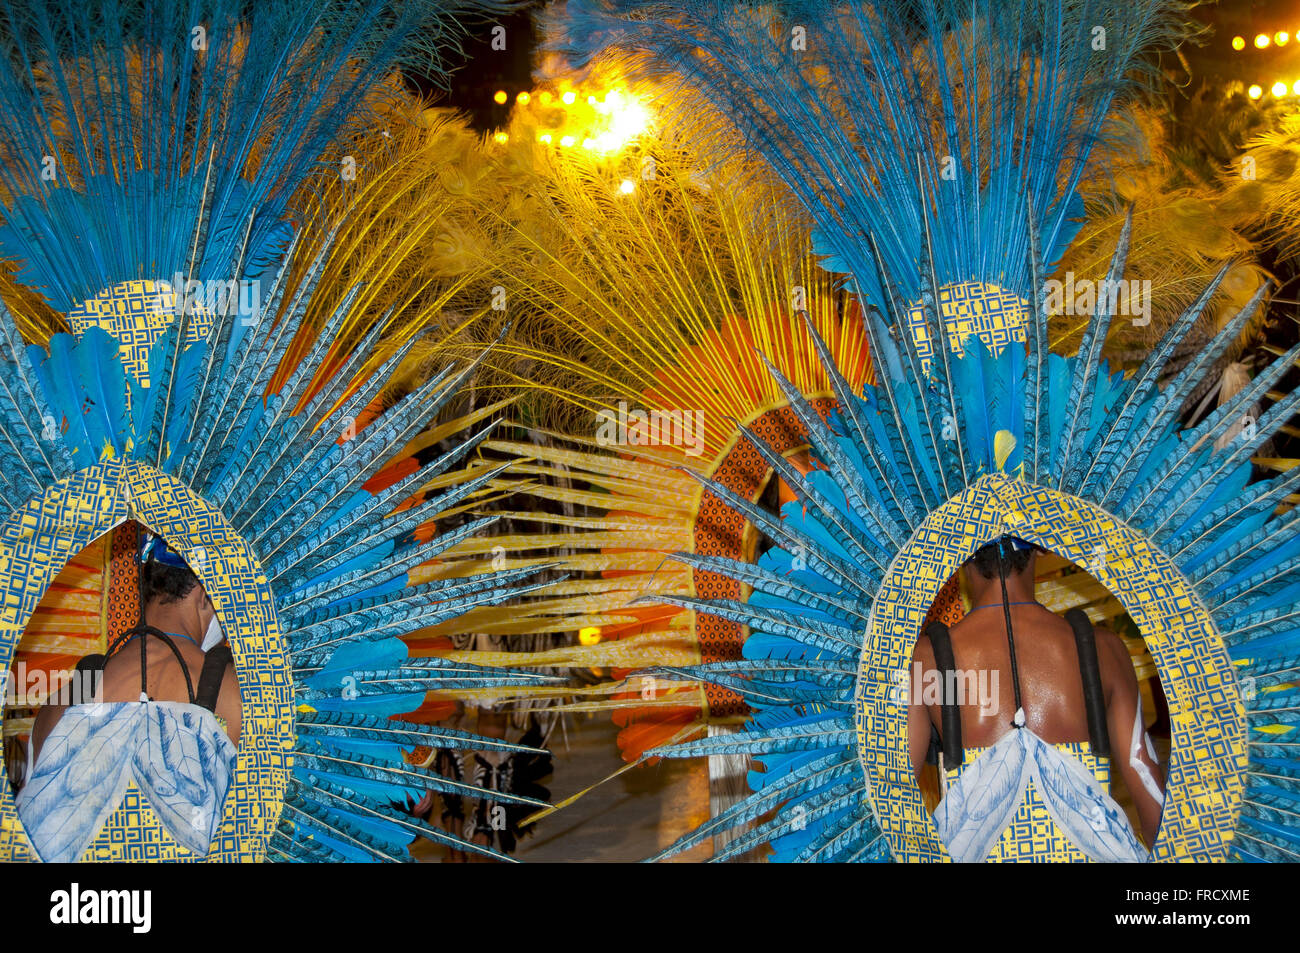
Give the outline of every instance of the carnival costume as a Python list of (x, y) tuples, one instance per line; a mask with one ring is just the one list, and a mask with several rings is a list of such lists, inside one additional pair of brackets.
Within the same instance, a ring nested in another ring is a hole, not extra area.
[[(563, 505), (561, 516), (512, 511), (511, 518), (561, 526), (568, 531), (499, 537), (507, 548), (551, 547), (572, 575), (563, 585), (531, 595), (511, 619), (494, 620), (500, 631), (582, 631), (583, 645), (511, 656), (511, 663), (626, 669), (739, 659), (745, 632), (739, 623), (644, 598), (657, 592), (739, 598), (743, 585), (708, 569), (664, 562), (662, 555), (680, 549), (752, 562), (764, 546), (742, 516), (714, 499), (683, 471), (692, 470), (775, 512), (794, 497), (740, 431), (745, 425), (806, 473), (806, 437), (764, 362), (776, 367), (819, 411), (835, 408), (833, 390), (797, 312), (806, 311), (852, 388), (874, 381), (860, 309), (810, 254), (805, 218), (772, 174), (745, 157), (744, 143), (711, 106), (667, 81), (651, 82), (598, 72), (582, 79), (567, 74), (522, 98), (502, 141), (487, 141), (474, 165), (495, 168), (507, 194), (478, 215), (497, 230), (491, 247), (513, 301), (511, 337), (493, 352), (505, 369), (526, 361), (528, 392), (520, 407), (546, 422), (552, 440), (542, 443), (491, 441), (489, 448), (526, 457), (516, 491)], [(618, 745), (628, 762), (674, 738), (728, 730), (749, 708), (737, 693), (715, 685), (635, 679), (591, 686), (577, 709), (610, 709), (621, 728)], [(1039, 593), (1054, 612), (1085, 604), (1099, 621), (1123, 611), (1087, 574), (1064, 571), (1058, 560), (1041, 559)], [(599, 149), (621, 109), (654, 117), (614, 153)], [(961, 611), (956, 584), (948, 586), (931, 615), (955, 621)], [(582, 150), (548, 145), (566, 136), (593, 146)], [(1134, 663), (1154, 671), (1143, 651)]]
[[(303, 325), (332, 248), (327, 238), (303, 261), (301, 232), (288, 217), (294, 196), (413, 39), (438, 48), (462, 32), (454, 17), (481, 7), (407, 4), (394, 16), (381, 5), (198, 3), (187, 9), (161, 2), (97, 4), (93, 15), (39, 2), (4, 23), (8, 56), (26, 68), (0, 76), (4, 201), (3, 254), (19, 262), (18, 279), (66, 314), (75, 334), (55, 334), (46, 347), (26, 347), (8, 311), (0, 307), (0, 435), (12, 464), (0, 472), (0, 577), (9, 596), (0, 619), (0, 663), (7, 667), (37, 602), (68, 559), (111, 529), (133, 519), (162, 537), (202, 582), (229, 642), (241, 691), (241, 737), (233, 765), (206, 721), (180, 745), (185, 768), (167, 778), (160, 768), (178, 752), (140, 739), (142, 717), (168, 732), (191, 713), (162, 705), (128, 701), (67, 721), (66, 742), (96, 719), (116, 750), (134, 754), (128, 778), (100, 785), (93, 769), (81, 774), (86, 789), (62, 795), (101, 798), (104, 820), (83, 850), (87, 824), (57, 846), (34, 848), (7, 782), (0, 786), (0, 855), (8, 859), (409, 860), (406, 846), (416, 834), (462, 849), (500, 855), (411, 818), (401, 805), (429, 789), (478, 795), (472, 786), (439, 777), (412, 755), (419, 748), (521, 749), (514, 745), (392, 717), (419, 709), (428, 691), (537, 683), (538, 675), (486, 671), (435, 657), (410, 658), (401, 635), (516, 594), (529, 570), (441, 579), (417, 576), (418, 567), (483, 529), (488, 519), (436, 534), (432, 520), (476, 492), (493, 473), (454, 471), (487, 429), (375, 489), (366, 482), (446, 405), (469, 370), (446, 369), (396, 398), (386, 389), (414, 340), (371, 360), (384, 325), (365, 327), (333, 355), (365, 284), (356, 281), (317, 329)], [(250, 300), (194, 293), (190, 284), (263, 282), (265, 293)], [(305, 327), (311, 333), (298, 361), (285, 362), (290, 345)], [(220, 812), (211, 812), (227, 767), (231, 778)]]
[[(682, 555), (754, 587), (750, 600), (674, 600), (751, 627), (743, 661), (668, 671), (734, 688), (759, 709), (742, 734), (651, 750), (661, 756), (751, 753), (767, 770), (750, 774), (755, 793), (666, 850), (667, 855), (763, 817), (714, 859), (771, 843), (779, 860), (950, 860), (913, 778), (906, 737), (906, 678), (913, 645), (938, 590), (978, 547), (1010, 534), (1087, 567), (1124, 605), (1146, 640), (1170, 704), (1173, 742), (1155, 860), (1296, 859), (1294, 713), (1300, 539), (1294, 514), (1275, 511), (1300, 482), (1296, 471), (1251, 483), (1251, 454), (1296, 411), (1300, 395), (1289, 391), (1223, 446), (1215, 445), (1300, 357), (1292, 348), (1202, 422), (1183, 428), (1183, 403), (1264, 298), (1264, 288), (1181, 368), (1168, 363), (1223, 274), (1175, 321), (1134, 375), (1111, 374), (1099, 354), (1120, 301), (1099, 299), (1076, 353), (1067, 358), (1049, 352), (1047, 269), (1069, 241), (1074, 189), (1088, 146), (1141, 49), (1165, 32), (1160, 4), (927, 3), (797, 3), (750, 6), (570, 4), (570, 51), (608, 46), (643, 54), (704, 92), (738, 123), (807, 207), (827, 267), (849, 275), (869, 308), (866, 324), (878, 382), (855, 393), (821, 347), (840, 407), (824, 416), (776, 373), (822, 467), (804, 476), (759, 438), (751, 442), (799, 498), (780, 521), (713, 480), (703, 485), (780, 545), (757, 564)], [(1038, 859), (1068, 859), (1028, 827), (1012, 837)], [(1130, 231), (1121, 232), (1107, 278), (1122, 278)], [(946, 830), (955, 844), (966, 824)]]
[[(1089, 738), (1086, 742), (1047, 742), (1030, 726), (1021, 689), (1011, 605), (1007, 600), (1007, 555), (1013, 548), (1032, 549), (1022, 541), (1004, 536), (995, 542), (1003, 602), (979, 606), (976, 610), (1001, 608), (1007, 643), (1014, 712), (1002, 736), (986, 747), (969, 749), (963, 746), (960, 691), (956, 686), (961, 671), (956, 664), (949, 631), (942, 622), (931, 622), (925, 628), (947, 695), (940, 698), (940, 727), (931, 747), (938, 750), (944, 794), (933, 815), (939, 837), (953, 859), (960, 862), (1069, 860), (1073, 861), (1140, 862), (1148, 858), (1121, 807), (1109, 794), (1111, 748), (1106, 715), (1106, 699), (1093, 627), (1086, 614), (1075, 608), (1065, 614), (1074, 634)], [(1134, 744), (1147, 740), (1139, 695), (1135, 704)], [(1146, 766), (1138, 761), (1133, 772), (1151, 780), (1151, 794), (1158, 803), (1164, 798)], [(914, 718), (921, 699), (911, 698)]]

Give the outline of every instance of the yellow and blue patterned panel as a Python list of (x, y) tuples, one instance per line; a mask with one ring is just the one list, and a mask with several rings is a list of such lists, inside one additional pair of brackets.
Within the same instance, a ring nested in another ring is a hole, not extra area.
[(874, 603), (856, 685), (855, 720), (859, 753), (876, 810), (896, 861), (948, 860), (912, 775), (906, 736), (907, 704), (898, 686), (905, 684), (914, 641), (940, 587), (980, 545), (1008, 532), (1083, 565), (1121, 602), (1144, 636), (1169, 702), (1173, 735), (1162, 824), (1153, 852), (1154, 860), (1225, 860), (1241, 804), (1247, 757), (1244, 709), (1232, 665), (1210, 616), (1172, 562), (1140, 534), (1106, 512), (1081, 499), (991, 473), (931, 513), (893, 563)]
[[(943, 285), (939, 293), (939, 307), (952, 353), (960, 357), (966, 339), (973, 334), (982, 338), (991, 355), (997, 356), (1011, 341), (1024, 342), (1026, 338), (1025, 324), (1029, 317), (1028, 306), (1019, 296), (990, 283), (973, 281)], [(918, 304), (909, 308), (906, 317), (908, 328), (916, 345), (923, 371), (927, 372), (934, 355), (933, 344), (922, 306)]]
[[(70, 311), (67, 316), (73, 332), (79, 337), (90, 327), (98, 326), (119, 341), (122, 361), (129, 374), (144, 386), (149, 386), (148, 363), (149, 350), (160, 334), (176, 318), (176, 293), (167, 281), (136, 280), (120, 283), (103, 291)], [(207, 337), (214, 317), (209, 310), (191, 305), (191, 321), (186, 337), (186, 344), (192, 344)]]
[[(1080, 850), (1054, 820), (1036, 786), (1036, 782), (1030, 781), (1018, 810), (989, 853), (988, 862), (1037, 863), (1087, 863), (1091, 859)], [(1088, 742), (1056, 744), (1056, 748), (1084, 765), (1103, 788), (1109, 791), (1110, 779), (1109, 760), (1095, 757)], [(966, 748), (966, 764), (972, 763), (988, 749), (982, 747)], [(956, 780), (960, 773), (959, 769), (948, 772), (949, 784)]]
[[(234, 782), (207, 860), (246, 861), (259, 860), (279, 818), (291, 763), (294, 718), (291, 674), (269, 584), (248, 547), (217, 512), (185, 486), (158, 470), (139, 463), (110, 461), (86, 469), (55, 485), (0, 526), (0, 670), (7, 670), (26, 623), (48, 585), (70, 557), (130, 517), (158, 531), (176, 551), (182, 553), (206, 587), (231, 645), (241, 692), (241, 736)], [(190, 860), (194, 855), (171, 838), (133, 785), (84, 855), (82, 860)], [(0, 860), (36, 860), (20, 821), (4, 770), (0, 764)]]

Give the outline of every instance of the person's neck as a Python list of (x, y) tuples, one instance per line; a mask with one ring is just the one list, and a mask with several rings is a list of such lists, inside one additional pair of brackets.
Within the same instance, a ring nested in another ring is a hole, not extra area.
[(204, 634), (200, 629), (198, 616), (188, 605), (180, 603), (173, 604), (155, 604), (147, 607), (145, 613), (145, 623), (164, 632), (186, 636), (200, 644)]
[[(1020, 576), (1008, 576), (1006, 583), (1006, 600), (1009, 604), (1035, 602), (1034, 585)], [(1002, 588), (998, 579), (994, 578), (990, 583), (974, 589), (971, 594), (972, 604), (978, 606), (1003, 604)]]

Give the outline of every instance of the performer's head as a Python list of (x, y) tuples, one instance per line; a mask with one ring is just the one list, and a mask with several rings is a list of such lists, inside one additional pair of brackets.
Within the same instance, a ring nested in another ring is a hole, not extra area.
[(147, 622), (163, 629), (180, 630), (201, 643), (205, 651), (221, 641), (222, 633), (215, 609), (202, 583), (181, 556), (169, 548), (162, 538), (147, 531), (142, 537), (139, 555), (141, 566), (141, 594)]
[(1000, 587), (999, 560), (1009, 586), (1033, 591), (1036, 548), (1025, 542), (1005, 536), (1000, 543), (996, 540), (980, 547), (963, 565), (971, 593), (982, 592), (991, 587)]
[(187, 567), (169, 565), (152, 558), (142, 565), (142, 594), (145, 604), (179, 604), (203, 588), (195, 574)]
[(1009, 541), (1005, 541), (1001, 544), (1004, 551), (1000, 557), (998, 540), (983, 546), (972, 555), (965, 564), (970, 571), (977, 573), (985, 579), (998, 579), (998, 563), (1000, 558), (1008, 575), (1025, 573), (1032, 566), (1036, 552), (1035, 548), (1022, 544), (1018, 549)]

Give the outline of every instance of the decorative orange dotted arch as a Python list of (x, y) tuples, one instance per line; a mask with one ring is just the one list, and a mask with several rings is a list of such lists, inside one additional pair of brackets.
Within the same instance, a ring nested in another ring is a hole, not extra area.
[[(706, 491), (702, 490), (694, 522), (694, 553), (740, 559), (747, 518)], [(721, 455), (710, 477), (743, 498), (754, 502), (761, 493), (772, 469), (751, 442), (738, 433), (728, 450)], [(703, 663), (739, 659), (746, 634), (744, 625), (709, 614), (694, 613), (695, 633)], [(794, 411), (787, 404), (758, 412), (748, 424), (751, 431), (779, 454), (786, 456), (808, 446), (808, 438)], [(695, 569), (692, 574), (695, 595), (701, 598), (742, 600), (744, 587), (738, 581), (707, 570)], [(704, 687), (709, 713), (716, 718), (744, 714), (749, 708), (737, 692), (705, 682)], [(812, 396), (808, 401), (823, 417), (832, 412), (837, 404), (828, 396)]]

